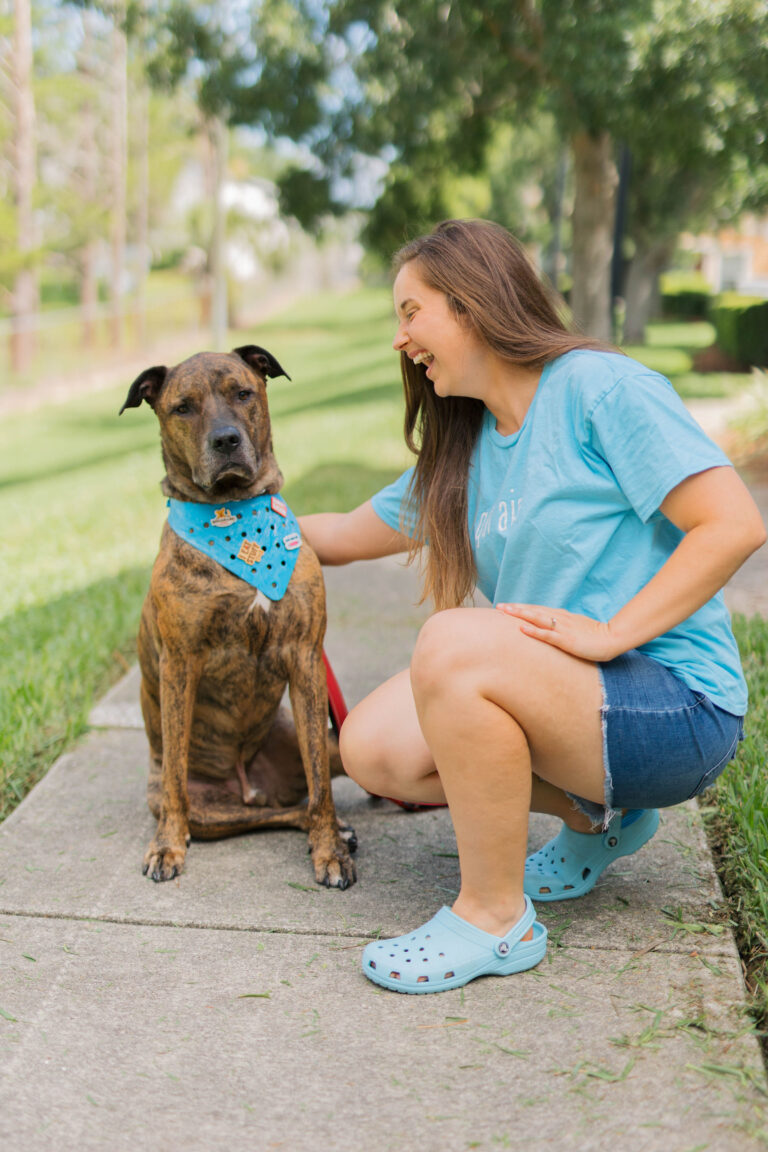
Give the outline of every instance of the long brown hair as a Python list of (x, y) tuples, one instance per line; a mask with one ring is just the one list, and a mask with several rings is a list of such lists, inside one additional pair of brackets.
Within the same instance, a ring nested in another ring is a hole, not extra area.
[[(537, 368), (574, 349), (608, 347), (603, 343), (569, 331), (561, 317), (563, 303), (535, 270), (519, 242), (501, 226), (485, 220), (447, 220), (436, 226), (432, 233), (409, 242), (394, 255), (394, 274), (411, 261), (425, 284), (443, 293), (454, 315), (505, 360), (520, 367)], [(467, 481), (471, 456), (481, 428), (485, 406), (479, 398), (437, 397), (422, 365), (414, 364), (403, 351), (401, 365), (405, 395), (405, 440), (418, 457), (408, 496), (414, 523), (410, 559), (414, 559), (428, 542), (423, 597), (432, 597), (437, 610), (460, 605), (473, 591), (477, 580), (469, 533)]]

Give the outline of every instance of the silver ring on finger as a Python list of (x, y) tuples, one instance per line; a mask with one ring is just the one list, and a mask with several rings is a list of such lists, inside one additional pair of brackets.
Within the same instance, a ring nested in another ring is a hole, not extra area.
[(557, 628), (557, 622), (556, 617), (552, 616), (551, 619), (551, 629), (554, 630)]

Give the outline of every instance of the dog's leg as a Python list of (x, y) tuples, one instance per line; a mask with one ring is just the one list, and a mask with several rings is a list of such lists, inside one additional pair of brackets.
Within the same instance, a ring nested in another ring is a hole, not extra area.
[(191, 659), (188, 653), (165, 647), (160, 658), (160, 691), (162, 722), (163, 759), (160, 810), (156, 834), (145, 855), (143, 873), (156, 881), (170, 880), (182, 870), (189, 840), (189, 806), (187, 784), (190, 737), (194, 704), (200, 671), (200, 661)]
[(327, 729), (328, 708), (326, 678), (320, 649), (300, 652), (290, 673), (289, 685), (291, 704), (299, 746), (306, 774), (308, 791), (309, 843), (317, 883), (344, 889), (356, 881), (356, 873), (349, 849), (340, 832), (332, 794)]

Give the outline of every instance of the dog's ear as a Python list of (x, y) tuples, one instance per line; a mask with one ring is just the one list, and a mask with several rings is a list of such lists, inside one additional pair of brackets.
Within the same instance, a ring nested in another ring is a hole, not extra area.
[(273, 355), (261, 347), (253, 345), (247, 345), (232, 350), (250, 367), (260, 375), (270, 378), (281, 376), (291, 379)]
[(168, 369), (164, 366), (156, 366), (146, 370), (139, 375), (130, 387), (127, 398), (120, 411), (120, 415), (128, 408), (139, 407), (144, 400), (153, 408), (167, 375)]

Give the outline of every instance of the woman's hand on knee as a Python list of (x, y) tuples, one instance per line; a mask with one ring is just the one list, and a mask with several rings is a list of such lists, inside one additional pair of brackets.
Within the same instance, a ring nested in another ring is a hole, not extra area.
[(610, 622), (598, 621), (586, 616), (544, 606), (514, 603), (501, 603), (496, 605), (496, 609), (521, 621), (520, 630), (524, 634), (577, 657), (595, 662), (606, 662), (621, 654), (622, 649), (612, 634)]

